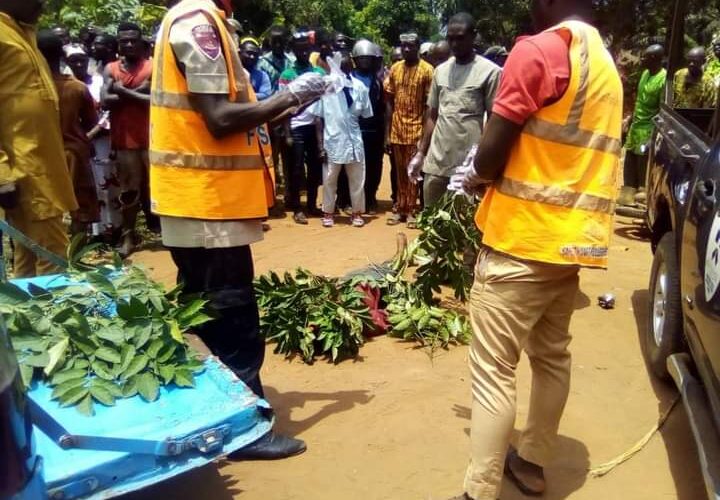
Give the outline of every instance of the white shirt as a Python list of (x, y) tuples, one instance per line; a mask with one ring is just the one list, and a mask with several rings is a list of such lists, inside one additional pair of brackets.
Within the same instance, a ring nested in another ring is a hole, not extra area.
[(310, 113), (324, 119), (324, 148), (327, 153), (329, 161), (338, 164), (345, 164), (365, 161), (361, 129), (359, 125), (359, 117), (368, 118), (373, 116), (372, 106), (370, 102), (368, 89), (362, 81), (352, 76), (348, 76), (344, 85), (349, 89), (353, 104), (349, 106), (344, 90), (339, 92), (324, 96), (321, 100), (309, 108)]

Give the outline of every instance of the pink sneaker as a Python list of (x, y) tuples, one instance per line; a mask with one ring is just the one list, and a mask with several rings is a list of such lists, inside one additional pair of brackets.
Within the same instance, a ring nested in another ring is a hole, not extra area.
[(324, 212), (321, 222), (323, 227), (329, 228), (334, 226), (334, 219), (333, 214), (325, 213)]
[(353, 227), (363, 227), (365, 224), (364, 220), (361, 215), (360, 213), (354, 213), (351, 218), (351, 223)]

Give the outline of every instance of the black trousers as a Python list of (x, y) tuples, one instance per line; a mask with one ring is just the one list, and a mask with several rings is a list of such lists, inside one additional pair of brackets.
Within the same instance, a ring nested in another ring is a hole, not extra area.
[(364, 131), (362, 134), (364, 148), (366, 167), (365, 196), (367, 209), (377, 209), (377, 194), (382, 178), (384, 151), (384, 133), (381, 131)]
[[(317, 208), (317, 197), (319, 187), (322, 183), (322, 164), (319, 157), (319, 150), (315, 125), (307, 125), (298, 127), (292, 129), (293, 146), (291, 163), (289, 167), (288, 192), (288, 199), (287, 208), (295, 211), (300, 210), (300, 193), (304, 179), (306, 181), (307, 201), (307, 210), (313, 210)], [(307, 165), (307, 175), (305, 175), (305, 165)]]
[(391, 167), (390, 171), (391, 187), (391, 199), (394, 206), (397, 202), (397, 198), (398, 198), (397, 194), (398, 190), (397, 175), (397, 168), (396, 161), (393, 155), (389, 154), (390, 165)]
[(178, 269), (178, 282), (184, 285), (183, 294), (203, 294), (213, 313), (218, 318), (196, 328), (195, 332), (203, 341), (213, 354), (232, 370), (257, 396), (264, 397), (260, 374), (260, 370), (264, 361), (265, 343), (260, 331), (259, 314), (253, 287), (254, 269), (250, 246), (213, 249), (197, 248), (168, 248)]
[(624, 174), (624, 185), (628, 187), (637, 188), (645, 187), (648, 156), (646, 155), (639, 155), (627, 150), (623, 166)]
[(271, 142), (273, 161), (276, 177), (276, 188), (277, 194), (281, 193), (280, 187), (283, 188), (282, 193), (284, 200), (288, 199), (287, 187), (288, 181), (288, 166), (291, 162), (290, 159), (291, 155), (286, 143), (284, 126), (277, 126), (270, 129)]

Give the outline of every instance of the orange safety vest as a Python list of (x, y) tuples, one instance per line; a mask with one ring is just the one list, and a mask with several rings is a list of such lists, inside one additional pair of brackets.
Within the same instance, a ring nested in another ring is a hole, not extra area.
[(570, 49), (571, 74), (568, 89), (560, 100), (539, 110), (526, 123), (518, 140), (513, 147), (502, 177), (489, 188), (476, 214), (476, 222), (483, 235), (483, 243), (500, 252), (522, 259), (547, 263), (606, 268), (609, 244), (612, 227), (621, 142), (622, 102), (623, 95), (621, 81), (611, 55), (605, 48), (599, 32), (593, 26), (577, 21), (560, 23), (548, 31), (567, 29), (573, 34)]
[(227, 68), (230, 92), (229, 99), (234, 102), (256, 102), (255, 95), (245, 73), (236, 74), (232, 60), (237, 57), (238, 51), (225, 26), (225, 14), (206, 0), (184, 0), (169, 11), (162, 22), (154, 57), (150, 119), (150, 187), (152, 211), (158, 215), (209, 220), (233, 220), (265, 218), (274, 201), (274, 184), (269, 135), (265, 124), (246, 132), (236, 133), (221, 139), (214, 138), (209, 131), (203, 117), (190, 104), (186, 79), (180, 70), (169, 40), (170, 29), (177, 19), (200, 11), (217, 27)]

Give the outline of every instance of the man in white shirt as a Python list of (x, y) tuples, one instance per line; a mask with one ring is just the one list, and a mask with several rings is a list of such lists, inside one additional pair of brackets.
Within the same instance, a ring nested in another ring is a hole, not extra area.
[(322, 134), (318, 133), (318, 145), (325, 150), (327, 160), (323, 167), (323, 216), (322, 223), (324, 227), (333, 227), (337, 192), (338, 176), (344, 167), (348, 178), (352, 208), (351, 224), (356, 227), (361, 227), (365, 224), (362, 215), (365, 209), (365, 163), (364, 147), (358, 117), (369, 118), (373, 116), (368, 90), (364, 83), (351, 75), (353, 65), (349, 53), (343, 53), (341, 63), (341, 68), (345, 76), (345, 82), (342, 91), (324, 97), (310, 109), (311, 113), (322, 120), (319, 130)]

